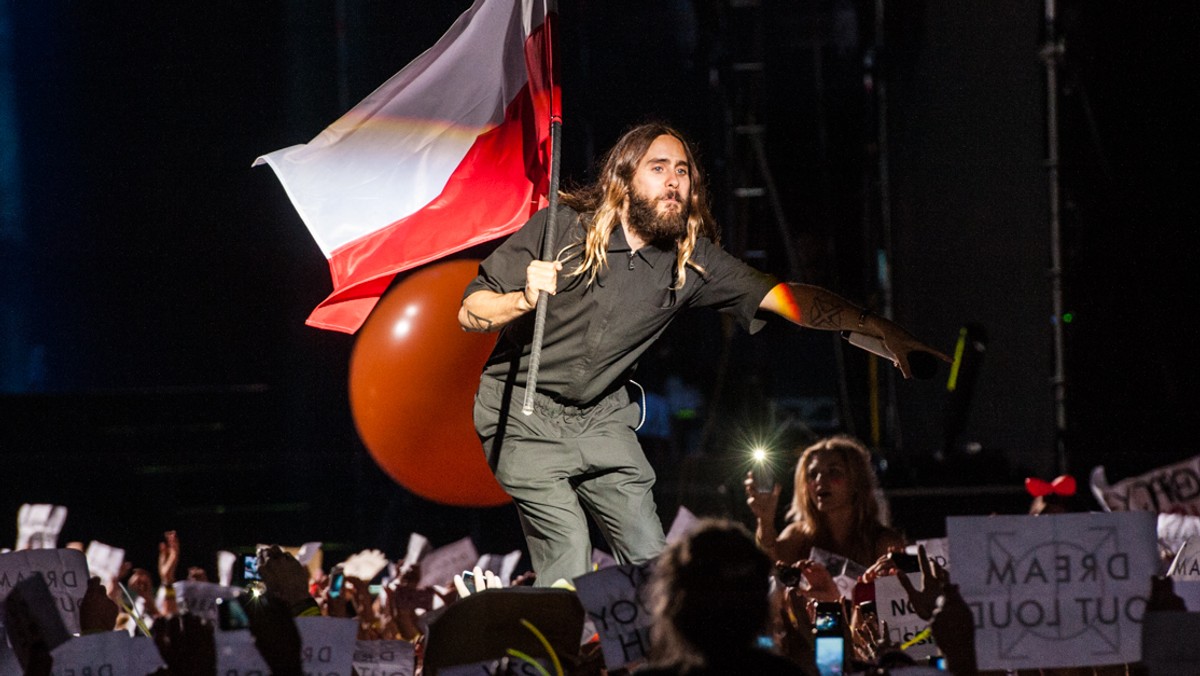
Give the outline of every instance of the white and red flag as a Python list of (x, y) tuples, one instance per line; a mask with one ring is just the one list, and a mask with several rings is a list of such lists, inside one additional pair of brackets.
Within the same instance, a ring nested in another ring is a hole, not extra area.
[(309, 326), (352, 333), (359, 328), (397, 273), (514, 231), (546, 202), (551, 166), (550, 125), (560, 112), (560, 96), (552, 62), (551, 37), (556, 15), (555, 0), (477, 0), (433, 46), (308, 143), (278, 150), (258, 158), (254, 164), (270, 164), (329, 263), (334, 290), (306, 320)]

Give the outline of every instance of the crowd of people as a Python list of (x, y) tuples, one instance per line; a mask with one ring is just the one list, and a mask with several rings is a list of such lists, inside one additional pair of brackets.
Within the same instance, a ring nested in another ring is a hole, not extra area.
[[(880, 521), (875, 481), (865, 446), (849, 436), (824, 438), (798, 454), (793, 499), (782, 531), (777, 534), (774, 521), (781, 488), (762, 490), (751, 473), (745, 480), (746, 498), (756, 529), (729, 520), (703, 519), (670, 545), (652, 565), (644, 603), (653, 618), (648, 653), (635, 663), (606, 667), (597, 634), (583, 636), (577, 650), (560, 651), (555, 661), (564, 674), (769, 674), (890, 673), (913, 665), (937, 668), (956, 674), (978, 674), (973, 636), (976, 619), (945, 569), (919, 549), (920, 586), (903, 574), (906, 538)], [(503, 587), (531, 585), (536, 576), (529, 572), (509, 581), (477, 570), (474, 585), (460, 575), (442, 585), (421, 586), (420, 562), (396, 562), (382, 583), (350, 577), (334, 582), (335, 570), (310, 569), (278, 545), (261, 547), (255, 556), (261, 581), (246, 583), (238, 598), (257, 648), (273, 674), (305, 674), (295, 618), (321, 616), (357, 619), (359, 641), (387, 640), (413, 643), (414, 673), (422, 673), (429, 619), (435, 607), (449, 608), (466, 597)], [(208, 581), (208, 572), (195, 566), (179, 574), (181, 539), (174, 531), (165, 534), (153, 572), (127, 564), (109, 584), (93, 576), (78, 606), (79, 632), (142, 631), (152, 636), (166, 668), (161, 674), (214, 674), (216, 669), (215, 624), (180, 604), (174, 592), (176, 580)], [(927, 622), (941, 657), (917, 665), (878, 621), (870, 589), (879, 578), (896, 574), (917, 614)], [(849, 595), (839, 588), (826, 566), (810, 554), (818, 549), (868, 564)], [(26, 674), (54, 674), (49, 647), (26, 638), (17, 653)], [(1150, 607), (1179, 610), (1182, 606), (1160, 579)], [(820, 655), (819, 640), (831, 628), (843, 639), (841, 655)], [(1123, 674), (1140, 672), (1137, 664), (1128, 664), (1054, 673)], [(1044, 500), (1035, 499), (1033, 511), (1042, 511)], [(12, 636), (14, 621), (5, 622)]]

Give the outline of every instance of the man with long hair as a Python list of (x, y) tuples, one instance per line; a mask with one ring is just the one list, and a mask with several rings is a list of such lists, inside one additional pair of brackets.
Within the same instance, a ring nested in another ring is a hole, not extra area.
[[(605, 157), (596, 183), (563, 196), (556, 218), (555, 260), (540, 261), (548, 210), (540, 211), (481, 264), (478, 277), (466, 288), (458, 320), (466, 331), (503, 331), (483, 371), (474, 409), (475, 425), (497, 480), (515, 500), (539, 585), (572, 578), (590, 571), (590, 541), (584, 508), (592, 514), (619, 562), (641, 563), (655, 557), (666, 544), (651, 492), (655, 476), (635, 437), (641, 414), (626, 389), (638, 361), (680, 310), (708, 306), (732, 315), (751, 333), (762, 327), (759, 310), (771, 311), (801, 326), (830, 330), (852, 330), (881, 339), (906, 377), (909, 373), (907, 354), (914, 349), (935, 353), (902, 328), (818, 287), (783, 283), (744, 264), (720, 248), (702, 173), (689, 143), (677, 130), (654, 122), (629, 129)], [(534, 310), (540, 291), (555, 296), (549, 301), (533, 416), (520, 415), (530, 358)]]

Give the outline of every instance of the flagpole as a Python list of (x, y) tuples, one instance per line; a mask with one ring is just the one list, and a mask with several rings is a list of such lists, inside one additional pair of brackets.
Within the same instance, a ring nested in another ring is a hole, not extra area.
[[(542, 261), (551, 261), (554, 257), (554, 247), (556, 239), (556, 221), (561, 151), (561, 119), (555, 116), (551, 123), (551, 166), (548, 201), (548, 215), (541, 255)], [(528, 374), (522, 411), (525, 416), (532, 415), (539, 370), (549, 295), (539, 291), (538, 295)]]

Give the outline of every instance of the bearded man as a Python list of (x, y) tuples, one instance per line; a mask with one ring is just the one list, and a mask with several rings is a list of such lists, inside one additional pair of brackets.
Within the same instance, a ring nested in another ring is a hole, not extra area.
[[(652, 496), (655, 475), (634, 434), (642, 414), (626, 389), (638, 361), (682, 309), (707, 306), (732, 315), (750, 333), (762, 327), (759, 310), (773, 312), (801, 326), (830, 330), (851, 330), (880, 339), (906, 377), (910, 376), (907, 355), (915, 349), (946, 357), (922, 344), (901, 327), (818, 287), (783, 283), (754, 269), (721, 249), (701, 170), (689, 144), (679, 132), (663, 124), (644, 124), (627, 131), (606, 155), (597, 183), (563, 196), (556, 219), (555, 261), (540, 261), (548, 213), (543, 209), (481, 263), (478, 277), (466, 287), (458, 321), (468, 331), (503, 331), (482, 373), (473, 418), (495, 476), (516, 504), (539, 586), (590, 572), (590, 539), (584, 509), (592, 514), (619, 563), (641, 563), (656, 557), (666, 545)], [(533, 313), (539, 292), (550, 293), (533, 416), (522, 415), (533, 330)]]

